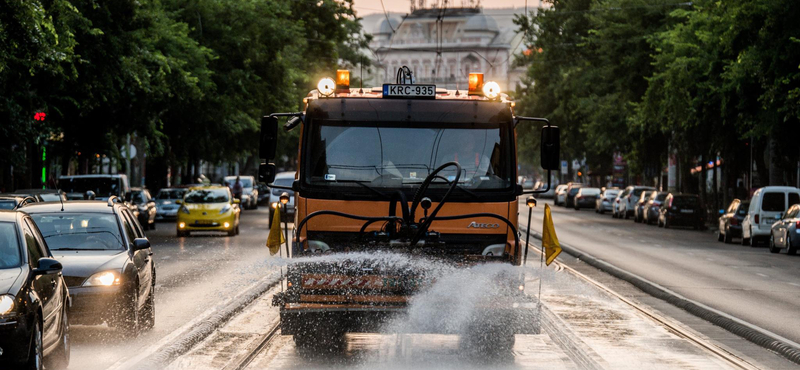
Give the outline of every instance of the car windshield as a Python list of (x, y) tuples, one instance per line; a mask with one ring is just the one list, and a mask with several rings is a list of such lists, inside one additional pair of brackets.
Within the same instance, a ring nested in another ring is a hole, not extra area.
[(656, 196), (655, 200), (657, 201), (661, 201), (665, 200), (668, 194), (666, 193), (660, 193)]
[(58, 212), (54, 213), (31, 214), (31, 216), (39, 228), (47, 243), (48, 247), (52, 250), (119, 250), (124, 248), (120, 232), (115, 215), (107, 213), (70, 213)]
[(736, 210), (737, 215), (745, 216), (748, 214), (749, 208), (749, 202), (744, 202), (742, 203), (741, 203), (737, 211)]
[(117, 178), (105, 177), (91, 177), (87, 178), (73, 178), (61, 179), (59, 184), (64, 191), (70, 193), (84, 193), (90, 190), (94, 192), (97, 197), (107, 197), (113, 195), (120, 196), (119, 181)]
[(616, 198), (619, 193), (619, 191), (610, 191), (608, 190), (604, 193), (605, 197), (612, 198)]
[(585, 188), (581, 190), (581, 195), (586, 196), (595, 196), (600, 194), (600, 189), (596, 188)]
[[(508, 144), (510, 137), (507, 125), (488, 124), (384, 123), (378, 124), (367, 122), (325, 122), (312, 126), (305, 146), (308, 150), (308, 169), (305, 181), (312, 185), (360, 187), (357, 183), (369, 183), (372, 187), (397, 188), (418, 185), (436, 168), (447, 162), (457, 162), (461, 165), (462, 173), (459, 181), (462, 187), (481, 189), (507, 189), (515, 183), (512, 173), (511, 159), (514, 154)], [(449, 181), (455, 179), (455, 167), (449, 167), (438, 174)], [(435, 181), (433, 186), (447, 186), (446, 181)]]
[(158, 192), (157, 199), (164, 200), (171, 200), (182, 199), (184, 194), (185, 194), (186, 190), (182, 189), (163, 189)]
[(15, 224), (10, 222), (0, 222), (0, 269), (10, 268), (19, 266), (21, 263), (21, 257), (19, 247), (19, 242)]
[(228, 190), (224, 189), (197, 189), (189, 192), (185, 197), (184, 202), (189, 204), (198, 203), (220, 203), (229, 202)]
[(681, 208), (692, 208), (696, 207), (699, 203), (699, 198), (692, 196), (675, 196), (672, 202), (674, 206)]
[(144, 203), (145, 199), (143, 191), (134, 191), (130, 193), (132, 198), (131, 200), (135, 203)]
[(7, 210), (11, 210), (15, 208), (17, 204), (16, 200), (10, 199), (3, 199), (1, 200), (0, 201), (0, 209)]

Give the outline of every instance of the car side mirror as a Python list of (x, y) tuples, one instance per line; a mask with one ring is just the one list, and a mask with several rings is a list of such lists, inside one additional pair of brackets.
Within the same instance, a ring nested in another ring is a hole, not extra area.
[(275, 177), (276, 173), (276, 165), (269, 163), (259, 164), (259, 169), (258, 178), (260, 182), (270, 183), (274, 182)]
[(148, 239), (146, 238), (135, 238), (133, 242), (133, 250), (140, 250), (147, 249), (151, 247), (151, 245)]
[(181, 200), (177, 200), (176, 199), (175, 204), (183, 204), (183, 201)]
[(556, 126), (543, 126), (541, 133), (541, 167), (546, 170), (551, 170), (555, 171), (560, 169), (560, 129)]
[(264, 116), (261, 120), (259, 148), (259, 158), (269, 160), (275, 158), (277, 143), (278, 121), (278, 117)]
[(241, 200), (237, 198), (234, 198), (233, 201), (234, 204), (240, 204), (241, 202)]
[(39, 258), (37, 266), (33, 271), (33, 275), (41, 275), (56, 274), (62, 271), (63, 268), (61, 263), (54, 259), (50, 258)]

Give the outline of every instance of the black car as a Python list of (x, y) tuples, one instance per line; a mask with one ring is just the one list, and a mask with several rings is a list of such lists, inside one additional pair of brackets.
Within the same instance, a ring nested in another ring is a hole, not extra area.
[(640, 223), (644, 222), (644, 218), (645, 208), (647, 203), (651, 196), (655, 191), (651, 190), (642, 190), (640, 194), (639, 198), (635, 205), (634, 214), (634, 222)]
[(742, 237), (742, 223), (748, 212), (750, 203), (747, 201), (742, 201), (738, 199), (734, 199), (718, 220), (718, 226), (719, 230), (718, 241), (724, 242), (729, 244), (732, 243), (734, 237)]
[(53, 258), (42, 235), (30, 216), (21, 212), (0, 211), (0, 364), (27, 369), (42, 369), (45, 356), (48, 363), (48, 368), (63, 368), (68, 366), (70, 355), (70, 338), (69, 333), (70, 295), (64, 279), (61, 274), (62, 268), (61, 264)]
[(68, 200), (65, 194), (59, 190), (53, 189), (16, 189), (12, 194), (19, 196), (29, 196), (35, 199), (39, 202), (52, 201), (66, 201)]
[(666, 198), (660, 209), (658, 223), (660, 227), (669, 228), (675, 226), (685, 226), (697, 229), (703, 228), (705, 220), (704, 212), (704, 208), (701, 203), (699, 196), (691, 194), (674, 194), (670, 193)]
[(645, 204), (644, 210), (644, 216), (643, 222), (649, 225), (656, 224), (659, 217), (660, 208), (669, 193), (665, 192), (656, 192), (654, 191), (649, 198)]
[(126, 195), (126, 200), (131, 204), (137, 208), (138, 213), (137, 218), (140, 224), (146, 229), (154, 230), (156, 227), (156, 222), (157, 208), (154, 200), (147, 189), (139, 188), (131, 188), (131, 192)]
[(73, 201), (62, 204), (52, 202), (36, 204), (26, 207), (25, 211), (30, 214), (40, 229), (51, 250), (63, 265), (63, 273), (72, 297), (71, 317), (73, 322), (90, 325), (106, 323), (122, 330), (125, 335), (136, 335), (142, 330), (154, 326), (155, 312), (154, 300), (155, 270), (150, 244), (137, 220), (125, 205), (116, 201), (116, 197), (112, 197), (107, 201)]
[(29, 204), (36, 203), (36, 199), (28, 196), (12, 195), (0, 194), (0, 210), (15, 210)]
[(581, 188), (581, 186), (577, 185), (575, 185), (569, 189), (566, 195), (565, 200), (565, 207), (569, 208), (573, 208), (574, 206), (574, 200), (576, 195), (577, 195)]

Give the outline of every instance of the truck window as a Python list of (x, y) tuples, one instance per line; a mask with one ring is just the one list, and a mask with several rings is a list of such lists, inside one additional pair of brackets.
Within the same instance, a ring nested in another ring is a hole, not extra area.
[[(370, 183), (374, 186), (398, 188), (404, 185), (417, 186), (434, 169), (447, 162), (456, 161), (462, 166), (461, 186), (484, 189), (506, 189), (513, 185), (512, 171), (513, 159), (509, 144), (510, 138), (509, 131), (505, 125), (393, 123), (363, 123), (323, 121), (312, 126), (305, 146), (308, 168), (305, 181), (311, 185), (360, 187), (355, 182)], [(455, 177), (455, 167), (439, 173), (450, 181)], [(446, 183), (442, 181), (432, 185), (444, 187)]]
[(762, 203), (762, 211), (783, 212), (786, 208), (785, 199), (785, 193), (781, 192), (768, 192), (763, 194)]

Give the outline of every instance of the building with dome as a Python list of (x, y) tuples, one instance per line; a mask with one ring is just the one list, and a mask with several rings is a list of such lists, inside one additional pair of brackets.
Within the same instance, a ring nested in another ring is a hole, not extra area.
[(521, 53), (525, 48), (522, 35), (513, 21), (515, 15), (524, 13), (523, 9), (508, 8), (498, 9), (483, 9), (478, 6), (446, 9), (418, 7), (412, 7), (412, 12), (403, 16), (395, 14), (373, 14), (364, 17), (362, 21), (365, 31), (373, 35), (370, 47), (373, 58), (370, 74), (364, 76), (365, 84), (375, 86), (385, 83), (393, 83), (398, 69), (405, 64), (413, 71), (416, 83), (432, 83), (449, 89), (466, 88), (468, 73), (473, 72), (482, 72), (486, 81), (497, 81), (504, 91), (515, 89), (525, 71), (521, 68), (513, 68), (513, 55)]

